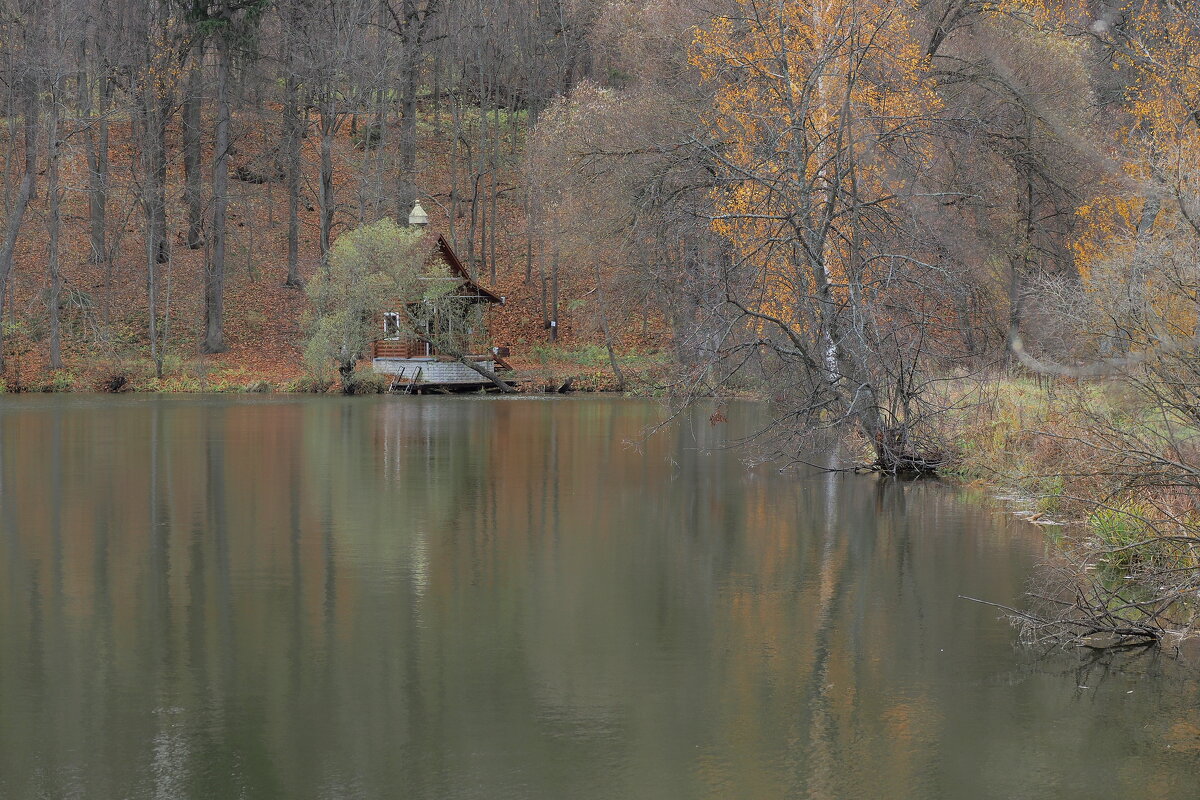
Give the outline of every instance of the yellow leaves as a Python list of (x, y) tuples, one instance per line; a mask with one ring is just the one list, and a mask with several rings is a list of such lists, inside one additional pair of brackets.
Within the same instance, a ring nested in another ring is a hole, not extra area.
[[(1113, 67), (1127, 67), (1133, 79), (1127, 94), (1128, 124), (1121, 138), (1129, 150), (1128, 174), (1152, 187), (1169, 186), (1173, 192), (1187, 195), (1195, 193), (1195, 186), (1189, 186), (1200, 164), (1200, 133), (1194, 114), (1200, 91), (1200, 66), (1194, 57), (1200, 46), (1200, 34), (1179, 12), (1165, 15), (1159, 5), (1144, 1), (1130, 4), (1125, 34), (1132, 43), (1119, 51)], [(1178, 223), (1171, 212), (1157, 226), (1175, 227)]]
[(1093, 19), (1087, 0), (1001, 0), (992, 5), (992, 10), (997, 13), (1015, 17), (1036, 28), (1062, 31), (1073, 25), (1089, 24)]
[(1137, 198), (1114, 194), (1098, 196), (1089, 203), (1077, 208), (1076, 215), (1079, 219), (1079, 232), (1072, 244), (1076, 267), (1085, 281), (1089, 280), (1100, 264), (1114, 256), (1130, 252), (1134, 246), (1137, 226), (1137, 218), (1141, 213), (1141, 204)]
[[(929, 66), (909, 18), (910, 4), (875, 0), (803, 0), (788, 2), (736, 0), (737, 17), (721, 19), (696, 32), (690, 61), (714, 88), (713, 111), (704, 119), (723, 147), (727, 185), (716, 197), (718, 215), (713, 229), (731, 242), (743, 261), (756, 268), (764, 286), (764, 308), (779, 316), (819, 291), (839, 292), (847, 281), (852, 241), (859, 249), (869, 246), (857, 228), (853, 207), (868, 205), (878, 214), (890, 204), (889, 176), (897, 166), (890, 149), (896, 141), (904, 142), (907, 160), (923, 159), (920, 130), (942, 105), (927, 73)], [(798, 239), (811, 235), (821, 243), (803, 247)]]
[[(1097, 18), (1082, 0), (1058, 3), (1047, 0), (1003, 0), (995, 6), (1001, 13), (1017, 16), (1029, 23), (1034, 35), (1051, 37), (1064, 49), (1092, 46), (1095, 40), (1106, 46), (1113, 70), (1122, 70), (1121, 80), (1125, 87), (1123, 114), (1109, 116), (1114, 143), (1124, 150), (1119, 180), (1076, 210), (1078, 222), (1072, 248), (1079, 271), (1088, 281), (1115, 262), (1128, 263), (1145, 243), (1137, 240), (1153, 235), (1161, 246), (1183, 233), (1187, 239), (1193, 235), (1180, 207), (1200, 194), (1196, 176), (1200, 173), (1200, 119), (1194, 115), (1200, 101), (1200, 32), (1191, 16), (1173, 5), (1153, 0), (1130, 0), (1122, 5), (1119, 32)], [(1148, 197), (1162, 197), (1161, 210), (1157, 201), (1146, 220), (1142, 219)]]

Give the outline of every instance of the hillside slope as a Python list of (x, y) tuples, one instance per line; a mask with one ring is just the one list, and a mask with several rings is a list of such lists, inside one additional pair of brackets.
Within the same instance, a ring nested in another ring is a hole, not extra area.
[[(22, 225), (12, 277), (7, 346), (9, 388), (95, 388), (115, 372), (125, 372), (134, 388), (169, 390), (231, 387), (263, 380), (281, 388), (305, 373), (301, 355), (307, 299), (303, 292), (286, 286), (286, 189), (282, 182), (253, 183), (237, 179), (237, 167), (271, 158), (279, 134), (259, 118), (236, 118), (231, 170), (225, 328), (228, 352), (201, 355), (204, 249), (189, 250), (184, 241), (183, 168), (176, 149), (168, 168), (169, 262), (159, 267), (161, 322), (167, 334), (164, 380), (154, 380), (149, 356), (144, 221), (137, 195), (137, 155), (129, 140), (129, 123), (114, 122), (111, 135), (109, 242), (116, 255), (111, 264), (92, 263), (88, 238), (87, 163), (80, 142), (67, 137), (63, 159), (63, 228), (60, 249), (63, 280), (63, 373), (49, 374), (46, 328), (47, 208), (44, 182)], [(515, 171), (498, 177), (496, 270), (474, 268), (480, 282), (508, 298), (506, 305), (493, 311), (490, 324), (493, 342), (511, 346), (517, 367), (545, 363), (549, 333), (543, 324), (543, 289), (538, 276), (540, 253), (534, 251), (533, 281), (525, 283), (526, 225)], [(355, 146), (352, 133), (345, 129), (334, 143), (336, 200), (335, 235), (360, 222), (398, 213), (389, 196), (395, 155), (385, 147), (365, 151)], [(440, 133), (431, 126), (423, 126), (417, 181), (431, 219), (430, 236), (442, 233), (458, 243), (460, 255), (468, 262), (467, 219), (448, 220), (452, 167)], [(601, 344), (602, 337), (586, 316), (586, 298), (594, 288), (591, 270), (564, 264), (559, 275), (559, 351)], [(304, 194), (301, 209), (301, 273), (311, 276), (319, 264), (319, 224), (316, 199), (318, 140), (312, 135), (306, 140)], [(655, 329), (641, 309), (613, 309), (620, 347), (646, 349), (656, 342)]]

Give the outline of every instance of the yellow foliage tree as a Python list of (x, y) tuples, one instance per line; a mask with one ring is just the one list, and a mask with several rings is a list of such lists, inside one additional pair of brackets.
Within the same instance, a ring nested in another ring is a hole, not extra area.
[(903, 200), (917, 192), (918, 177), (928, 158), (928, 132), (940, 106), (924, 52), (913, 32), (914, 3), (879, 0), (735, 0), (736, 12), (697, 32), (691, 61), (713, 91), (713, 109), (706, 117), (720, 176), (713, 227), (730, 242), (734, 262), (725, 278), (727, 299), (758, 335), (757, 347), (768, 349), (801, 372), (805, 412), (857, 421), (875, 448), (881, 466), (891, 468), (919, 461), (911, 436), (915, 387), (905, 379), (920, 356), (923, 329), (900, 310), (906, 274), (929, 268), (904, 219)]
[(996, 10), (1022, 18), (1037, 27), (1072, 39), (1087, 38), (1099, 43), (1108, 64), (1120, 72), (1125, 84), (1124, 109), (1109, 132), (1117, 168), (1105, 187), (1078, 208), (1079, 233), (1072, 245), (1079, 272), (1092, 291), (1118, 295), (1127, 318), (1117, 321), (1129, 337), (1128, 328), (1159, 328), (1144, 339), (1195, 334), (1196, 306), (1182, 297), (1188, 293), (1178, 270), (1156, 270), (1152, 262), (1171, 261), (1174, 250), (1193, 251), (1200, 242), (1200, 65), (1200, 17), (1190, 6), (1156, 0), (1133, 0), (1123, 5), (1117, 18), (1098, 17), (1085, 1), (1005, 0)]

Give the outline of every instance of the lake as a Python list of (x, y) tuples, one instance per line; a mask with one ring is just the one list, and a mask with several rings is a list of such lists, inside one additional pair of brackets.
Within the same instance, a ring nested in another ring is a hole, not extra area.
[(781, 474), (721, 445), (751, 430), (764, 411), (753, 404), (731, 404), (721, 425), (700, 409), (640, 444), (643, 431), (663, 418), (656, 403), (615, 398), (18, 396), (0, 398), (0, 798), (921, 798), (1179, 798), (1200, 796), (1200, 682), (1195, 662), (1159, 650), (1118, 656), (1085, 650), (1045, 654), (1018, 647), (1014, 630), (995, 609), (958, 599), (960, 593), (1017, 605), (1049, 543), (1045, 535), (950, 487), (840, 474)]

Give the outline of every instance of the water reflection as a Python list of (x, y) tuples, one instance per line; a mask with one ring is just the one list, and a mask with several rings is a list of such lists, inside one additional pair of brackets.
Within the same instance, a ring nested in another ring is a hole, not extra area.
[(828, 474), (803, 480), (743, 469), (734, 455), (704, 449), (748, 430), (755, 408), (734, 405), (728, 425), (709, 426), (707, 414), (634, 450), (625, 444), (659, 416), (653, 404), (610, 400), (88, 398), (15, 398), (0, 405), (0, 797), (11, 797), (755, 797), (1186, 797), (1200, 761), (1200, 686), (1183, 662), (1155, 655), (1113, 663), (1060, 655), (1044, 661), (1012, 649), (1012, 631), (986, 607), (955, 600), (959, 593), (1010, 601), (1019, 595), (1041, 541), (939, 488)]

